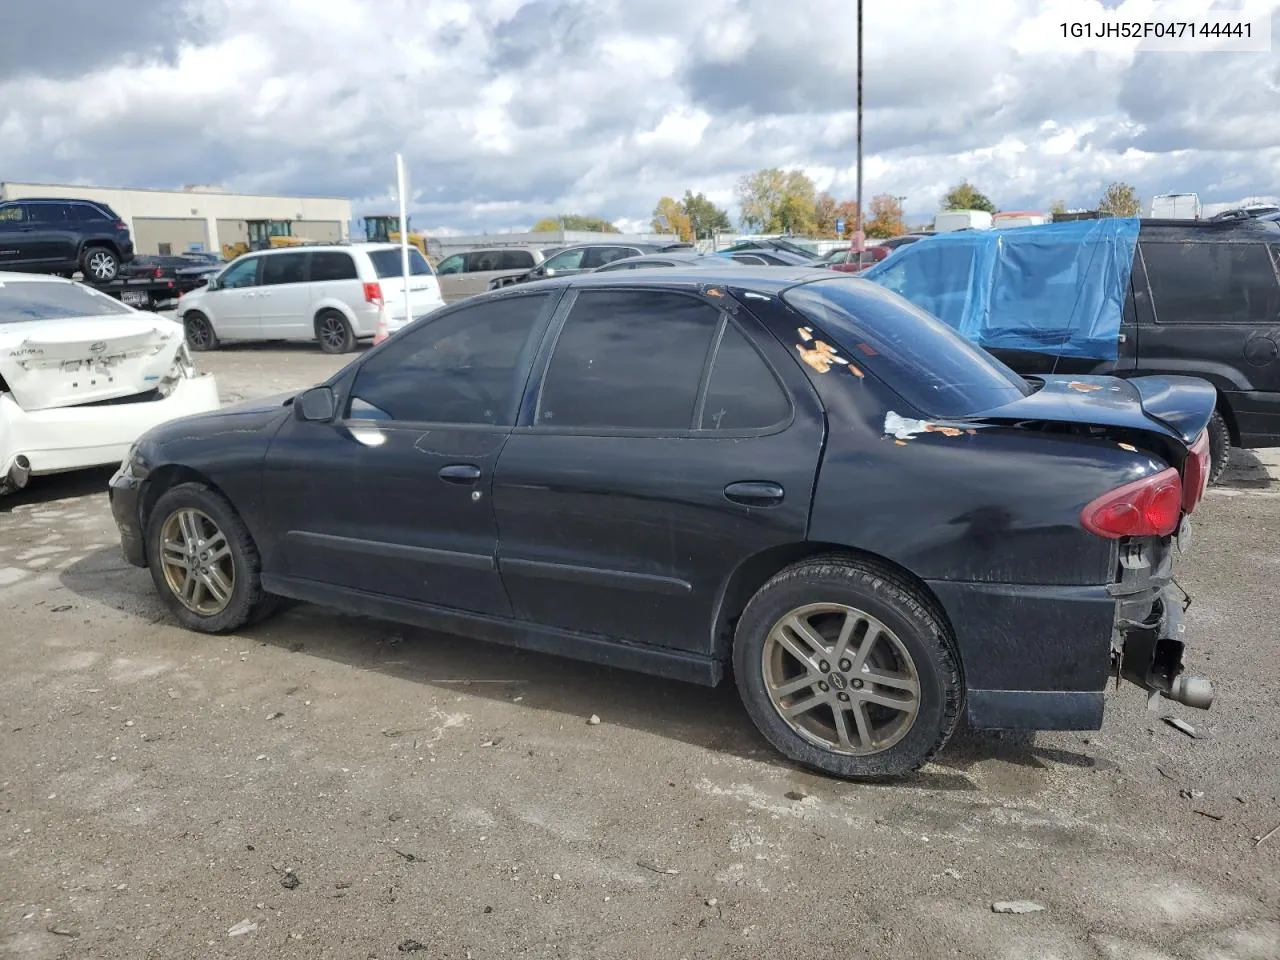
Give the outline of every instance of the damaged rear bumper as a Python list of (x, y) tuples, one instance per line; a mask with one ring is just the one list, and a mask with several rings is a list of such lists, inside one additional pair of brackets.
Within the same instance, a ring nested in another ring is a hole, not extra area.
[(59, 407), (28, 412), (18, 405), (11, 394), (0, 394), (0, 477), (8, 477), (16, 463), (22, 465), (25, 475), (33, 476), (119, 463), (135, 440), (153, 426), (181, 417), (217, 409), (219, 402), (216, 380), (211, 373), (178, 378), (168, 396), (145, 401)]
[(1121, 600), (1117, 623), (1114, 662), (1118, 675), (1148, 691), (1150, 706), (1163, 697), (1200, 709), (1209, 709), (1213, 699), (1212, 685), (1207, 679), (1186, 673), (1183, 658), (1185, 649), (1182, 610), (1172, 586), (1165, 586), (1152, 601), (1144, 600), (1139, 607), (1147, 612), (1139, 619), (1132, 619), (1128, 614), (1134, 612), (1132, 599)]

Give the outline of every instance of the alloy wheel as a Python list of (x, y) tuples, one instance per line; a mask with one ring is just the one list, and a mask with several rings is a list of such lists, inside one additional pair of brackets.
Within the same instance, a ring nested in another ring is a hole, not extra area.
[(160, 532), (161, 561), (165, 581), (172, 593), (188, 610), (205, 617), (215, 616), (227, 607), (234, 593), (236, 572), (234, 558), (226, 536), (208, 515), (197, 509), (186, 507), (174, 511), (165, 521)]
[(784, 722), (801, 737), (829, 751), (864, 757), (890, 749), (909, 733), (920, 707), (920, 680), (916, 665), (901, 640), (887, 626), (864, 611), (840, 603), (820, 603), (795, 608), (780, 619), (769, 632), (761, 653), (761, 669), (770, 700)]
[(88, 269), (96, 280), (108, 280), (113, 279), (116, 273), (116, 263), (114, 257), (108, 252), (100, 250), (91, 254), (88, 259)]
[(198, 349), (205, 347), (209, 344), (210, 338), (210, 330), (207, 322), (199, 319), (187, 320), (187, 337), (192, 346)]
[(320, 328), (320, 336), (325, 345), (334, 349), (338, 349), (344, 346), (346, 342), (346, 334), (345, 323), (336, 317), (328, 316), (322, 320)]

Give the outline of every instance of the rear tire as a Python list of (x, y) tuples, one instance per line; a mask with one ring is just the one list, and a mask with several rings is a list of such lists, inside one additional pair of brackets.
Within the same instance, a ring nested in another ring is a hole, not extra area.
[(1206, 428), (1209, 432), (1210, 462), (1209, 483), (1213, 484), (1219, 482), (1229, 463), (1231, 442), (1230, 432), (1225, 420), (1219, 411), (1215, 410), (1212, 415)]
[(117, 254), (109, 248), (101, 246), (95, 246), (84, 249), (80, 263), (82, 273), (86, 279), (92, 282), (106, 283), (116, 279), (119, 274), (120, 260)]
[(185, 314), (183, 319), (185, 336), (188, 347), (194, 352), (203, 352), (217, 349), (219, 344), (218, 338), (207, 316), (200, 312), (193, 310)]
[(736, 682), (746, 710), (765, 738), (791, 760), (827, 774), (845, 778), (876, 778), (901, 775), (917, 770), (945, 745), (956, 725), (964, 696), (955, 644), (934, 602), (906, 580), (876, 562), (829, 555), (789, 566), (763, 586), (748, 604), (736, 628), (733, 653)]
[(334, 310), (326, 310), (318, 315), (315, 322), (316, 338), (323, 352), (331, 354), (340, 354), (349, 352), (355, 347), (356, 339), (349, 323), (342, 314)]
[(204, 484), (183, 482), (162, 494), (151, 511), (146, 530), (148, 564), (156, 589), (169, 611), (187, 629), (205, 633), (223, 633), (262, 620), (276, 610), (279, 600), (262, 589), (260, 556), (245, 524), (227, 499)]

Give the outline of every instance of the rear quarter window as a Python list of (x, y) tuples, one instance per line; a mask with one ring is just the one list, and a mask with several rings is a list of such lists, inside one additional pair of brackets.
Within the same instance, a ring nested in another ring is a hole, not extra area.
[(1264, 243), (1187, 243), (1142, 241), (1140, 246), (1158, 324), (1218, 322), (1274, 323), (1280, 312), (1280, 287), (1275, 264)]
[(784, 291), (783, 300), (809, 320), (832, 341), (842, 358), (867, 368), (921, 414), (933, 417), (962, 417), (999, 407), (1028, 395), (1032, 388), (1013, 370), (955, 332), (949, 326), (902, 297), (874, 283), (849, 277), (819, 280)]

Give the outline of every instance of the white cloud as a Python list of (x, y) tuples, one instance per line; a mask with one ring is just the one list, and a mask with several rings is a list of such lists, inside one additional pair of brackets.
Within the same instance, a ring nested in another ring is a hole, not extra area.
[[(0, 136), (8, 179), (161, 186), (218, 181), (232, 189), (349, 195), (361, 211), (392, 206), (395, 150), (407, 152), (413, 177), (415, 222), (459, 230), (518, 228), (555, 212), (583, 212), (644, 225), (658, 196), (700, 191), (728, 207), (740, 175), (767, 166), (801, 168), (842, 199), (854, 193), (854, 5), (846, 0), (300, 0), (136, 0), (132, 16), (87, 21), (69, 14), (66, 0), (46, 0), (9, 10), (0, 43)], [(945, 189), (966, 177), (1005, 208), (1039, 208), (1060, 197), (1075, 207), (1092, 204), (1111, 179), (1128, 179), (1144, 194), (1197, 189), (1207, 201), (1276, 192), (1280, 131), (1274, 121), (1280, 62), (1274, 53), (1141, 53), (1130, 43), (1095, 51), (1061, 37), (1061, 22), (1164, 16), (1167, 0), (987, 0), (981, 5), (935, 0), (866, 4), (865, 197), (884, 192), (907, 197), (908, 211), (931, 214)], [(67, 69), (65, 49), (77, 49), (81, 71)], [(1258, 0), (1276, 21), (1280, 0)]]

